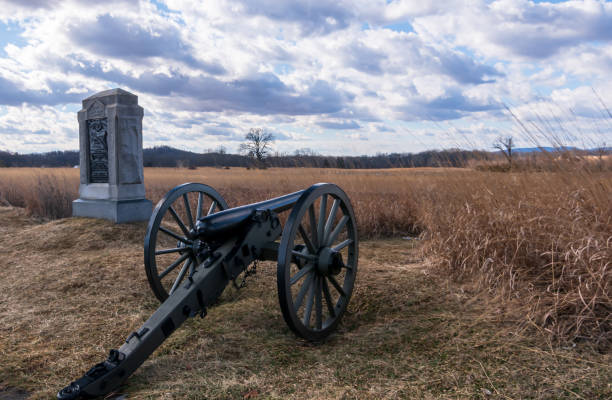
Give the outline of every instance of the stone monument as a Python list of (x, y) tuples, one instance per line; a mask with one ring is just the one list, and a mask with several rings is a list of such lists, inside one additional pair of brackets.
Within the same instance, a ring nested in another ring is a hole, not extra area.
[(79, 199), (73, 201), (73, 216), (91, 217), (108, 219), (118, 223), (148, 220), (152, 211), (152, 203), (146, 199), (143, 175), (142, 128), (143, 108), (138, 105), (138, 96), (118, 88), (98, 93), (82, 101), (83, 109), (78, 112), (80, 151), (80, 176)]

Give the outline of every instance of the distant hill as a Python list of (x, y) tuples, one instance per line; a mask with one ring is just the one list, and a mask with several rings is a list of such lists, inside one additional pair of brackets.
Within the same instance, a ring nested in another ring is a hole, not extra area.
[(241, 155), (216, 152), (204, 153), (198, 153), (182, 150), (167, 146), (148, 148), (143, 149), (144, 167), (178, 167), (217, 166), (221, 167), (225, 166), (234, 167), (245, 167), (250, 165), (251, 161), (248, 157)]
[[(319, 155), (309, 150), (298, 151), (293, 154), (276, 154), (266, 159), (266, 165), (270, 167), (309, 167), (332, 168), (387, 168), (410, 167), (461, 167), (471, 160), (486, 160), (497, 157), (491, 153), (480, 151), (471, 151), (451, 149), (439, 151), (432, 150), (414, 154), (408, 153), (379, 154), (374, 156), (325, 156)], [(182, 150), (166, 146), (143, 149), (144, 167), (197, 167), (201, 166), (218, 167), (248, 167), (253, 165), (253, 159), (243, 155), (218, 152), (198, 153)], [(0, 151), (0, 167), (71, 167), (79, 164), (79, 151), (58, 151), (46, 153), (24, 154), (13, 153)]]

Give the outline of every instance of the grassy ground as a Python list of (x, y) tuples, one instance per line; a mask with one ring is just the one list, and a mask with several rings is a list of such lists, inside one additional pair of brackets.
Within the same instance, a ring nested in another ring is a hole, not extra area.
[[(446, 182), (449, 176), (454, 180), (459, 180), (470, 171), (462, 169), (425, 168), (370, 170), (359, 170), (300, 168), (272, 168), (264, 170), (239, 168), (224, 169), (216, 168), (181, 169), (177, 168), (145, 168), (144, 173), (146, 197), (156, 203), (172, 188), (186, 182), (199, 182), (212, 186), (233, 206), (267, 199), (304, 189), (318, 182), (335, 183), (346, 191), (353, 205), (358, 220), (361, 236), (375, 237), (382, 235), (394, 235), (413, 231), (416, 220), (413, 198), (415, 191), (424, 186)], [(72, 215), (71, 202), (78, 198), (79, 170), (72, 168), (0, 168), (0, 205), (8, 205), (26, 208), (32, 215), (50, 218), (60, 218)]]
[[(546, 153), (520, 168), (504, 173), (486, 169), (418, 168), (367, 170), (296, 168), (259, 170), (200, 168), (193, 170), (173, 168), (147, 168), (144, 173), (148, 198), (156, 202), (171, 188), (183, 182), (205, 182), (219, 191), (232, 206), (270, 198), (305, 188), (316, 182), (332, 182), (343, 188), (353, 203), (360, 237), (370, 239), (419, 234), (426, 239), (423, 253), (436, 259), (437, 271), (432, 273), (465, 283), (471, 282), (475, 288), (488, 293), (502, 306), (515, 312), (511, 318), (524, 328), (540, 329), (560, 346), (579, 340), (589, 340), (605, 351), (612, 348), (612, 235), (612, 164), (581, 162), (572, 159), (559, 159), (553, 154)], [(30, 215), (53, 219), (71, 216), (71, 202), (77, 197), (78, 173), (77, 169), (0, 168), (0, 205), (24, 207)]]
[[(525, 337), (513, 331), (516, 326), (499, 307), (432, 274), (419, 257), (418, 242), (397, 239), (361, 242), (360, 269), (351, 304), (339, 331), (323, 344), (313, 345), (296, 338), (283, 322), (276, 295), (275, 264), (265, 264), (242, 291), (226, 290), (219, 305), (211, 309), (207, 318), (188, 321), (131, 377), (121, 391), (131, 398), (193, 399), (210, 398), (378, 398), (459, 399), (470, 398), (513, 399), (534, 398), (603, 399), (612, 397), (612, 372), (610, 354), (600, 354), (584, 343), (568, 348), (551, 348), (543, 337)], [(69, 219), (41, 222), (25, 216), (21, 208), (0, 208), (0, 240), (3, 250), (0, 267), (0, 395), (25, 390), (35, 399), (51, 398), (57, 390), (106, 357), (108, 349), (119, 347), (125, 337), (149, 316), (158, 305), (149, 290), (142, 265), (143, 224), (115, 225), (95, 220)]]

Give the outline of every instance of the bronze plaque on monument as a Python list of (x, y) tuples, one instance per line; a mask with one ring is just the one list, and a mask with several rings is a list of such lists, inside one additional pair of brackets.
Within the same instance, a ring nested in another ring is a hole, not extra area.
[(88, 120), (87, 123), (89, 143), (89, 161), (90, 165), (89, 172), (89, 179), (90, 183), (108, 183), (109, 179), (108, 160), (107, 129), (107, 118), (98, 119)]

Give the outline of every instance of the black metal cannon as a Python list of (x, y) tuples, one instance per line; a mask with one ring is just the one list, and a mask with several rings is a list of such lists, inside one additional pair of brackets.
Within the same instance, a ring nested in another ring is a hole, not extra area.
[[(346, 309), (353, 289), (358, 263), (358, 240), (354, 212), (347, 196), (337, 185), (322, 183), (316, 184), (307, 189), (269, 200), (230, 209), (219, 193), (209, 186), (196, 183), (187, 183), (174, 188), (158, 203), (149, 221), (144, 246), (144, 264), (150, 286), (162, 304), (144, 324), (130, 335), (118, 350), (111, 350), (108, 359), (94, 366), (80, 378), (58, 392), (58, 399), (71, 399), (102, 396), (116, 389), (189, 317), (205, 316), (207, 307), (213, 306), (230, 281), (240, 288), (244, 283), (244, 278), (253, 271), (248, 266), (264, 260), (277, 260), (277, 287), (282, 314), (289, 327), (299, 336), (311, 341), (322, 341), (336, 328)], [(278, 214), (290, 210), (283, 228)]]

